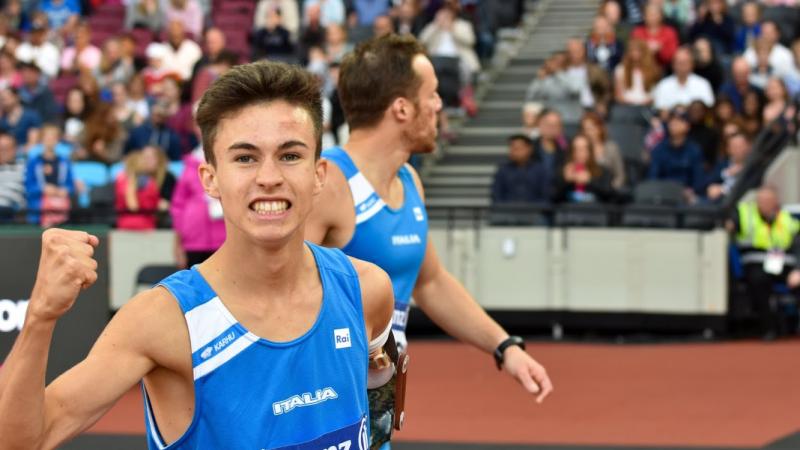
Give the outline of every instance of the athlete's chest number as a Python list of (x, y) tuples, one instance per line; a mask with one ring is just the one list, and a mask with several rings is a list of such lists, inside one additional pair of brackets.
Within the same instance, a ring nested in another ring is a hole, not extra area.
[(338, 446), (334, 446), (334, 445), (328, 447), (322, 450), (349, 450), (351, 446), (351, 440), (348, 440), (338, 444)]

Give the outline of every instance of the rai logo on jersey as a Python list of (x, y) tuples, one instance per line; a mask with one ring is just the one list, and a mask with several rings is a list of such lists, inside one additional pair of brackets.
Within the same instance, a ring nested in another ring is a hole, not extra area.
[(336, 349), (351, 348), (351, 343), (350, 332), (349, 328), (343, 328), (339, 329), (334, 329), (334, 341)]

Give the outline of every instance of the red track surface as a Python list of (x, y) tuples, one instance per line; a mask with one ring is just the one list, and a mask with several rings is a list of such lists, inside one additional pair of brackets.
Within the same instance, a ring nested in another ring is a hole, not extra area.
[[(399, 440), (501, 443), (539, 443), (674, 446), (761, 446), (800, 429), (800, 339), (766, 344), (757, 342), (663, 345), (533, 344), (528, 348), (547, 367), (556, 387), (555, 393), (542, 405), (538, 405), (510, 378), (499, 375), (489, 357), (463, 345), (449, 342), (412, 341), (406, 428), (396, 436)], [(137, 390), (130, 393), (90, 431), (96, 433), (144, 433), (140, 395)]]

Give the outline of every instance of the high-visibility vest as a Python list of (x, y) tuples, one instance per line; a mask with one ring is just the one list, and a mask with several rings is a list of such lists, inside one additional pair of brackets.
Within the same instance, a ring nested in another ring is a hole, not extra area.
[(754, 202), (748, 202), (738, 204), (739, 228), (737, 240), (740, 247), (747, 247), (757, 250), (765, 251), (776, 250), (787, 251), (791, 246), (794, 238), (800, 229), (800, 222), (793, 218), (788, 212), (781, 210), (775, 220), (771, 225), (764, 221), (759, 212), (757, 206)]

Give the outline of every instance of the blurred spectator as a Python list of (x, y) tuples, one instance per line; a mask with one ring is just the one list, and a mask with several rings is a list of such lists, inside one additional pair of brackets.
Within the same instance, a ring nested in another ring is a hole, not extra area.
[(613, 188), (618, 190), (624, 186), (625, 182), (625, 168), (623, 159), (618, 144), (608, 137), (606, 127), (604, 121), (597, 113), (591, 112), (587, 112), (580, 121), (580, 133), (590, 140), (593, 155), (592, 156), (593, 161), (603, 167), (610, 178), (610, 182)]
[(613, 29), (606, 18), (602, 16), (597, 16), (594, 20), (592, 31), (586, 41), (587, 52), (589, 61), (598, 65), (610, 73), (617, 66), (621, 59), (624, 51), (622, 42), (617, 39)]
[(615, 0), (605, 0), (600, 7), (600, 12), (612, 28), (616, 36), (619, 41), (625, 43), (629, 41), (630, 34), (632, 29), (630, 23), (622, 20), (622, 11), (619, 3)]
[(395, 21), (394, 28), (398, 34), (405, 35), (410, 34), (416, 36), (418, 36), (425, 25), (424, 19), (419, 13), (419, 8), (416, 0), (403, 0), (398, 8), (398, 13)]
[(98, 85), (99, 89), (107, 89), (115, 83), (120, 82), (126, 83), (133, 74), (135, 70), (132, 62), (124, 59), (121, 50), (121, 41), (117, 38), (113, 38), (106, 41), (103, 45), (103, 50), (101, 59), (99, 64), (93, 73)]
[(161, 7), (161, 0), (128, 0), (126, 3), (125, 29), (140, 28), (150, 29), (153, 33), (158, 33), (161, 29), (165, 21), (164, 12)]
[(694, 0), (664, 0), (662, 10), (664, 18), (680, 28), (687, 29), (695, 20)]
[[(481, 69), (480, 62), (474, 49), (475, 41), (475, 33), (471, 23), (457, 16), (457, 9), (453, 7), (443, 6), (436, 14), (434, 21), (428, 24), (420, 33), (419, 40), (427, 49), (431, 56), (452, 57), (459, 58), (462, 86), (471, 86), (473, 82), (473, 76)], [(377, 4), (382, 2), (371, 2)]]
[(700, 101), (694, 101), (689, 106), (687, 110), (687, 114), (690, 124), (689, 139), (698, 145), (703, 155), (704, 168), (711, 171), (718, 164), (720, 155), (720, 136), (718, 131), (711, 126), (712, 122), (709, 113), (709, 109)]
[(741, 113), (743, 109), (743, 99), (746, 94), (751, 91), (760, 92), (760, 90), (749, 81), (750, 75), (750, 67), (746, 60), (742, 57), (736, 57), (731, 64), (731, 78), (721, 86), (719, 91), (720, 97), (724, 96), (731, 101), (737, 113)]
[(177, 161), (181, 159), (182, 155), (180, 139), (177, 133), (166, 124), (168, 113), (166, 105), (162, 103), (157, 103), (152, 108), (150, 114), (150, 120), (132, 130), (124, 146), (124, 154), (128, 154), (133, 151), (144, 148), (149, 145), (155, 146), (165, 151), (168, 158), (172, 161)]
[(146, 87), (144, 78), (139, 72), (131, 78), (127, 84), (127, 88), (128, 100), (136, 111), (137, 115), (145, 119), (149, 118), (150, 104), (146, 94)]
[(714, 106), (714, 95), (710, 83), (703, 78), (693, 73), (693, 58), (690, 50), (686, 48), (680, 48), (675, 54), (673, 64), (673, 75), (666, 77), (659, 82), (654, 91), (654, 107), (659, 110), (670, 110), (679, 105), (688, 106), (693, 100), (700, 100), (708, 106)]
[(752, 68), (756, 68), (759, 64), (757, 52), (759, 45), (763, 46), (761, 50), (766, 53), (769, 66), (774, 75), (783, 76), (794, 72), (794, 62), (792, 52), (780, 43), (780, 32), (778, 27), (775, 22), (769, 21), (764, 21), (761, 25), (761, 37), (755, 42), (753, 46), (748, 47), (744, 54), (745, 58)]
[(17, 32), (22, 31), (28, 31), (29, 27), (28, 18), (25, 9), (23, 8), (21, 0), (10, 0), (6, 1), (1, 14), (8, 19), (9, 28), (13, 31)]
[(14, 212), (25, 208), (25, 187), (24, 183), (25, 171), (25, 166), (16, 156), (16, 143), (12, 135), (5, 133), (0, 133), (0, 222), (12, 218)]
[(721, 95), (719, 96), (714, 106), (714, 123), (717, 128), (722, 127), (726, 124), (733, 121), (737, 113), (737, 112), (733, 103), (727, 96)]
[(630, 41), (622, 63), (615, 68), (615, 100), (619, 103), (631, 105), (649, 105), (653, 102), (652, 93), (660, 77), (660, 70), (645, 42), (637, 39)]
[[(321, 27), (326, 28), (332, 24), (337, 24), (344, 27), (346, 20), (346, 9), (343, 0), (308, 0), (304, 2), (304, 8), (303, 21), (304, 25), (309, 25), (313, 16), (318, 16)], [(369, 21), (365, 26), (370, 26), (373, 22)]]
[(0, 90), (12, 87), (17, 88), (22, 84), (21, 76), (16, 66), (16, 60), (13, 54), (4, 49), (0, 51)]
[(556, 110), (543, 110), (540, 116), (539, 123), (539, 137), (533, 140), (534, 159), (542, 164), (547, 187), (549, 189), (562, 166), (566, 155), (566, 147), (563, 135), (563, 128), (561, 115)]
[(707, 38), (700, 37), (694, 41), (693, 47), (695, 59), (695, 73), (708, 81), (713, 91), (717, 93), (723, 81), (724, 77), (722, 66), (717, 57), (715, 49)]
[(204, 38), (204, 46), (203, 53), (201, 57), (194, 66), (192, 72), (192, 81), (202, 69), (217, 59), (219, 55), (226, 47), (226, 39), (223, 31), (215, 27), (210, 27), (205, 31)]
[(76, 30), (76, 36), (74, 45), (66, 48), (62, 54), (61, 61), (61, 72), (68, 73), (78, 72), (82, 70), (94, 71), (99, 66), (102, 55), (101, 50), (91, 44), (91, 29), (87, 23), (81, 23)]
[(41, 117), (35, 110), (22, 106), (17, 89), (12, 88), (0, 90), (0, 102), (2, 105), (2, 116), (0, 116), (0, 131), (13, 135), (18, 145), (23, 146), (31, 145), (37, 143), (39, 138), (39, 129), (43, 123)]
[(66, 93), (64, 112), (62, 118), (62, 128), (64, 131), (64, 140), (74, 146), (82, 146), (83, 136), (85, 128), (85, 122), (89, 116), (89, 112), (85, 94), (78, 87), (73, 87)]
[(44, 74), (49, 78), (53, 78), (57, 76), (59, 70), (60, 54), (58, 47), (47, 40), (48, 30), (46, 19), (42, 18), (36, 18), (32, 24), (31, 32), (27, 41), (21, 43), (17, 48), (15, 54), (17, 60), (24, 63), (32, 63), (39, 67)]
[(582, 40), (575, 38), (570, 38), (567, 42), (567, 62), (566, 77), (572, 88), (580, 91), (579, 100), (582, 108), (593, 109), (605, 115), (606, 109), (611, 100), (612, 92), (607, 72), (595, 64), (589, 64), (586, 58), (586, 48)]
[(167, 78), (161, 84), (160, 94), (158, 98), (158, 103), (164, 107), (165, 114), (167, 118), (166, 125), (177, 134), (180, 140), (181, 150), (181, 155), (188, 153), (197, 145), (193, 132), (194, 124), (192, 113), (192, 106), (187, 103), (181, 102), (181, 88), (177, 81), (171, 78)]
[[(371, 27), (377, 17), (390, 14), (389, 8), (390, 2), (382, 0), (352, 0), (353, 14), (357, 19), (355, 24), (351, 22), (351, 26), (357, 25), (364, 27)], [(458, 2), (444, 0), (444, 8), (451, 8), (454, 6), (458, 6)], [(331, 2), (326, 0), (325, 3)]]
[(692, 27), (690, 31), (690, 38), (694, 41), (701, 37), (705, 37), (710, 40), (716, 52), (723, 54), (730, 54), (733, 50), (735, 42), (735, 24), (727, 10), (727, 5), (725, 0), (704, 0), (702, 4), (698, 7), (698, 19)]
[(527, 136), (521, 134), (508, 137), (508, 160), (499, 164), (495, 173), (492, 185), (492, 204), (511, 203), (527, 203), (544, 202), (549, 200), (549, 192), (543, 166), (533, 158), (533, 143)]
[(26, 153), (28, 159), (41, 155), (46, 151), (48, 146), (54, 152), (56, 156), (71, 159), (73, 152), (73, 146), (61, 139), (63, 134), (60, 125), (56, 123), (45, 123), (41, 130), (41, 142), (29, 147)]
[(39, 223), (43, 226), (55, 225), (66, 220), (70, 205), (70, 197), (75, 191), (72, 169), (72, 165), (68, 157), (56, 154), (55, 148), (60, 139), (60, 128), (56, 125), (49, 124), (44, 126), (42, 130), (42, 137), (43, 151), (29, 158), (26, 168), (25, 184), (27, 205), (30, 211), (28, 215), (28, 221), (32, 223)]
[(296, 41), (298, 37), (300, 28), (300, 16), (297, 0), (259, 0), (254, 15), (254, 30), (266, 27), (267, 11), (271, 9), (279, 10), (281, 16), (283, 26), (289, 31), (292, 42)]
[(179, 267), (191, 267), (202, 262), (221, 246), (226, 236), (224, 221), (222, 215), (222, 208), (219, 200), (211, 198), (207, 195), (197, 174), (199, 166), (205, 162), (202, 148), (198, 148), (184, 157), (184, 169), (176, 184), (170, 208), (170, 212), (172, 219), (172, 225), (176, 235), (175, 246), (175, 257)]
[(21, 102), (27, 107), (37, 112), (44, 122), (51, 122), (57, 120), (58, 112), (59, 108), (54, 96), (47, 83), (42, 79), (39, 67), (34, 64), (26, 63), (22, 63), (20, 71), (22, 84), (19, 88), (19, 97)]
[[(168, 24), (168, 42), (164, 45), (167, 51), (164, 57), (164, 63), (166, 70), (177, 73), (182, 81), (190, 80), (193, 68), (202, 56), (202, 51), (198, 44), (186, 37), (183, 23), (178, 20), (170, 20)], [(185, 2), (188, 0), (171, 0), (173, 3), (179, 1)], [(196, 4), (193, 0), (189, 2)]]
[(671, 180), (679, 183), (685, 187), (685, 197), (688, 203), (695, 203), (696, 195), (705, 193), (702, 152), (696, 144), (687, 137), (690, 129), (688, 118), (685, 112), (678, 110), (671, 113), (668, 123), (668, 135), (652, 152), (648, 178), (654, 180)]
[(180, 77), (177, 73), (167, 65), (169, 50), (166, 44), (156, 42), (152, 42), (147, 46), (146, 53), (148, 60), (147, 66), (142, 69), (140, 73), (142, 77), (145, 87), (145, 91), (147, 95), (154, 95), (158, 85), (167, 77)]
[(184, 30), (189, 33), (192, 37), (199, 38), (202, 34), (204, 19), (204, 14), (202, 9), (196, 0), (169, 0), (164, 3), (164, 12), (167, 23), (168, 23), (169, 37), (170, 42), (177, 47), (177, 45), (173, 39), (173, 27), (172, 23), (177, 22), (181, 24), (181, 38), (183, 38)]
[(631, 35), (631, 39), (637, 39), (645, 41), (649, 48), (663, 68), (668, 68), (672, 62), (672, 59), (679, 45), (679, 40), (676, 31), (670, 26), (663, 23), (663, 16), (660, 6), (655, 2), (651, 2), (645, 7), (644, 24), (635, 27)]
[(46, 14), (49, 21), (49, 28), (57, 31), (66, 26), (75, 26), (81, 13), (81, 5), (79, 0), (41, 0), (39, 4), (39, 9)]
[(376, 18), (373, 24), (373, 37), (380, 37), (384, 36), (389, 35), (395, 32), (394, 24), (389, 16), (384, 15)]
[(782, 79), (775, 77), (769, 80), (766, 85), (765, 94), (766, 103), (763, 109), (762, 115), (764, 124), (769, 123), (780, 116), (789, 105), (789, 94)]
[(741, 8), (741, 22), (736, 32), (734, 49), (737, 54), (744, 52), (747, 48), (752, 47), (761, 34), (761, 12), (759, 3), (754, 0), (750, 0), (743, 3)]
[(726, 157), (719, 165), (707, 189), (707, 196), (710, 201), (718, 201), (728, 194), (736, 182), (745, 165), (751, 151), (751, 143), (747, 137), (741, 133), (737, 133), (729, 136), (725, 139), (726, 143), (725, 148)]
[(174, 177), (167, 169), (167, 163), (163, 150), (149, 144), (142, 149), (125, 156), (125, 168), (118, 176), (115, 182), (115, 207), (118, 212), (117, 221), (117, 227), (121, 229), (134, 230), (151, 230), (155, 228), (157, 223), (157, 213), (168, 211), (176, 182)]
[(197, 75), (194, 80), (192, 87), (191, 104), (193, 105), (197, 103), (207, 88), (220, 76), (232, 67), (238, 63), (239, 57), (234, 53), (224, 49), (211, 64), (205, 66)]
[(309, 54), (312, 48), (321, 48), (325, 40), (325, 30), (320, 21), (320, 7), (319, 3), (312, 3), (306, 5), (303, 25), (299, 40), (299, 56), (303, 65), (307, 64), (309, 60)]
[(743, 202), (738, 205), (738, 209), (728, 226), (729, 230), (735, 234), (744, 269), (744, 276), (752, 306), (759, 318), (759, 330), (765, 340), (775, 339), (779, 330), (779, 317), (770, 301), (777, 283), (786, 283), (796, 297), (800, 283), (800, 272), (797, 268), (800, 255), (800, 245), (797, 235), (800, 224), (786, 211), (782, 209), (778, 193), (770, 187), (762, 187), (757, 194), (755, 202)]
[(84, 131), (84, 139), (83, 143), (85, 154), (76, 155), (78, 159), (88, 159), (102, 162), (110, 164), (120, 161), (123, 151), (123, 146), (126, 136), (124, 130), (115, 117), (112, 104), (100, 103), (93, 111), (89, 118), (87, 119)]
[(592, 145), (590, 139), (582, 134), (578, 134), (572, 139), (568, 157), (556, 180), (553, 199), (556, 202), (570, 202), (574, 203), (597, 202), (603, 202), (611, 200), (614, 195), (609, 172), (595, 161)]
[[(252, 59), (255, 60), (267, 58), (286, 61), (293, 58), (295, 50), (291, 38), (290, 33), (283, 25), (280, 10), (274, 9), (268, 9), (266, 13), (268, 16), (264, 27), (256, 30), (252, 39)], [(331, 28), (327, 29), (329, 35), (331, 32)]]
[(132, 129), (142, 124), (146, 117), (141, 114), (137, 109), (137, 104), (129, 99), (127, 87), (124, 83), (116, 83), (111, 87), (112, 103), (112, 113), (121, 127), (128, 132)]
[(746, 94), (743, 100), (743, 110), (740, 116), (740, 124), (743, 132), (753, 139), (758, 134), (761, 129), (763, 121), (763, 96), (753, 91)]
[(522, 125), (525, 135), (532, 139), (538, 138), (539, 134), (538, 124), (541, 112), (543, 111), (543, 104), (536, 102), (527, 102), (523, 105), (522, 112)]
[(352, 50), (353, 46), (347, 40), (347, 32), (345, 28), (337, 24), (332, 24), (326, 27), (324, 49), (328, 62), (340, 62), (344, 55)]

